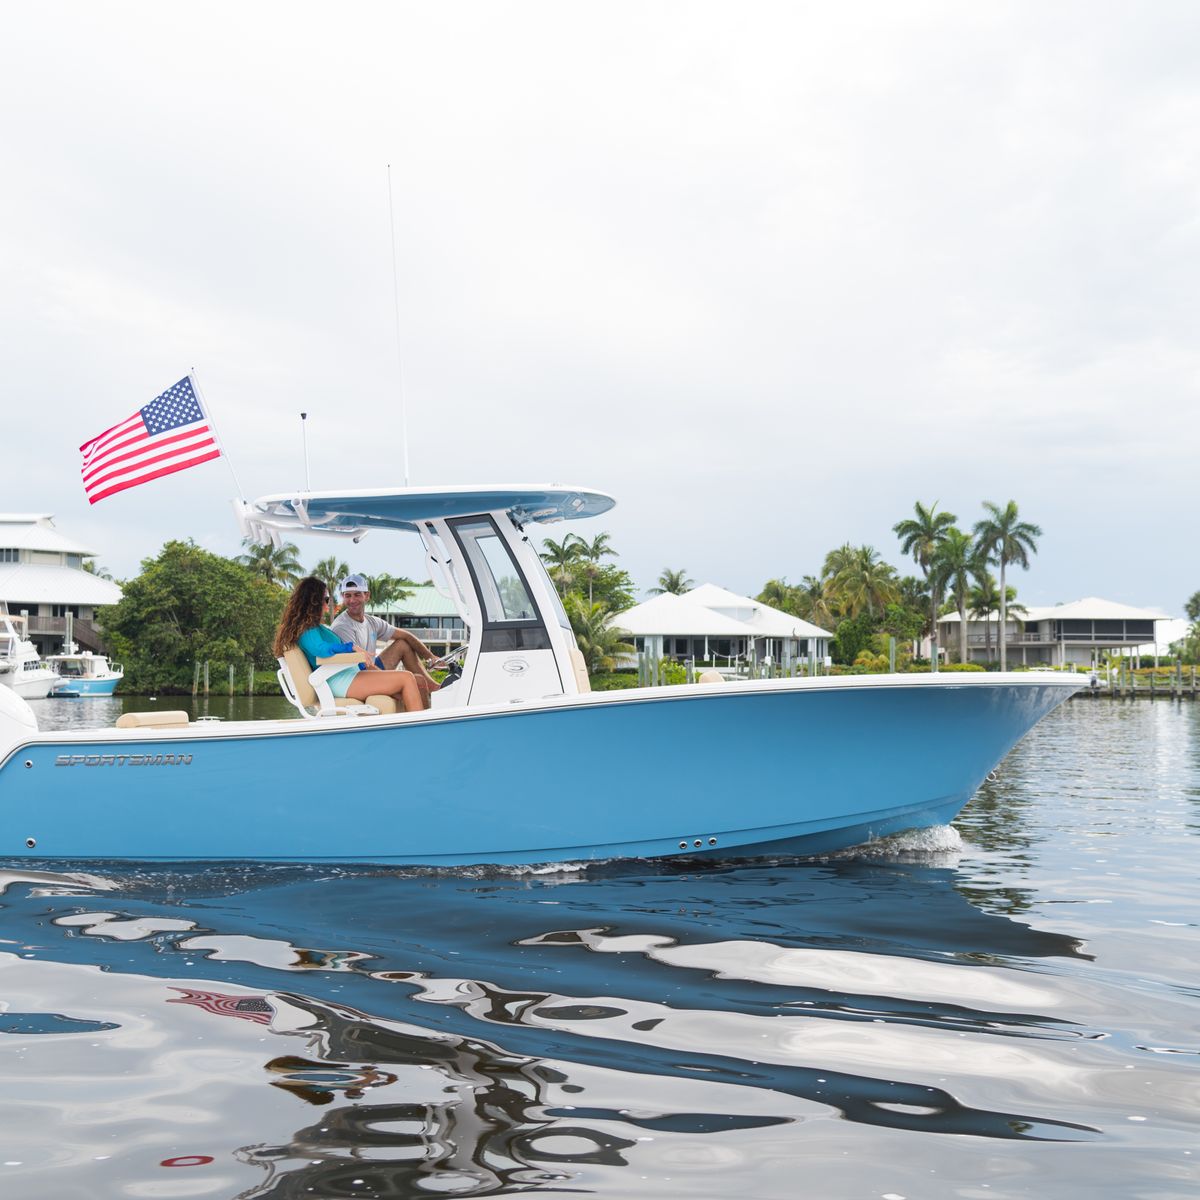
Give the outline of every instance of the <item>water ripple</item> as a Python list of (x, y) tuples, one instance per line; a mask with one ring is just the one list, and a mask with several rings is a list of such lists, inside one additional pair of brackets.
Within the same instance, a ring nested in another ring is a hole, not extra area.
[(825, 1196), (1195, 1194), (1196, 896), (1194, 857), (1200, 773), (1195, 709), (1078, 702), (1061, 709), (1018, 747), (948, 835), (944, 830), (819, 862), (572, 868), (539, 874), (275, 867), (8, 870), (0, 873), (0, 1049), (5, 1069), (0, 1175), (13, 1195), (283, 1197), (463, 1195), (794, 1196), (799, 1165)]

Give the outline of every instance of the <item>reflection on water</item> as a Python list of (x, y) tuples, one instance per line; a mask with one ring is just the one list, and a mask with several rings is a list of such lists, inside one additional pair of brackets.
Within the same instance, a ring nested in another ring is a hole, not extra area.
[[(961, 823), (966, 843), (954, 863), (860, 859), (655, 869), (636, 864), (549, 875), (242, 867), (184, 870), (12, 871), (0, 877), (0, 1053), (6, 1058), (0, 1172), (14, 1195), (301, 1197), (459, 1195), (796, 1196), (804, 1169), (817, 1196), (1189, 1194), (1195, 1193), (1196, 907), (1193, 833), (1200, 779), (1195, 709), (1072, 705), (1060, 710), (1014, 753)], [(1136, 740), (1140, 750), (1095, 773), (1099, 745)]]
[(123, 712), (136, 711), (184, 710), (192, 719), (241, 720), (269, 720), (295, 717), (297, 711), (278, 693), (255, 696), (133, 696), (58, 698), (52, 697), (28, 701), (42, 731), (99, 728), (113, 725)]

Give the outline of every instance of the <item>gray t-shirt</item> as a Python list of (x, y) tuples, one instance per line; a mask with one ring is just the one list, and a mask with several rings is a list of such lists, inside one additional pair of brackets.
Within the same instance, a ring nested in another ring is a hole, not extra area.
[(344, 641), (352, 642), (358, 647), (364, 649), (369, 658), (374, 658), (377, 652), (376, 645), (378, 640), (388, 641), (394, 638), (398, 631), (382, 618), (365, 612), (363, 622), (353, 621), (348, 612), (344, 610), (334, 620), (331, 627), (334, 633)]

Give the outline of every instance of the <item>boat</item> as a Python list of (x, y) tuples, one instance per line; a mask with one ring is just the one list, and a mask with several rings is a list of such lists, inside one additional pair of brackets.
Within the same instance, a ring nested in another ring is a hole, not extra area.
[(58, 680), (50, 694), (57, 698), (67, 698), (101, 696), (111, 696), (124, 674), (122, 665), (112, 663), (106, 656), (87, 651), (81, 651), (72, 642), (62, 654), (46, 656), (45, 663), (57, 674)]
[(10, 689), (18, 696), (26, 700), (45, 698), (60, 681), (59, 676), (52, 670), (44, 665), (33, 642), (28, 639), (25, 618), (0, 610), (0, 684)]
[(10, 691), (0, 692), (0, 857), (63, 860), (338, 862), (392, 865), (526, 865), (631, 858), (715, 859), (822, 854), (899, 832), (949, 823), (1015, 742), (1082, 685), (1080, 677), (1062, 673), (953, 673), (760, 679), (593, 692), (565, 610), (531, 540), (538, 525), (597, 516), (615, 504), (604, 492), (559, 485), (295, 492), (234, 503), (244, 535), (262, 543), (311, 534), (356, 542), (377, 531), (402, 531), (421, 539), (430, 575), (460, 613), (468, 633), (461, 661), (424, 712), (396, 713), (331, 701), (317, 671), (306, 681), (283, 659), (280, 680), (296, 707), (295, 718), (262, 721), (190, 721), (184, 712), (125, 713), (113, 728), (41, 732), (32, 709)]

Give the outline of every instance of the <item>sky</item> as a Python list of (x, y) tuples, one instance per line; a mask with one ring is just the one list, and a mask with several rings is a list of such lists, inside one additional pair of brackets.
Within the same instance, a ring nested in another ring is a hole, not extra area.
[[(964, 528), (1010, 498), (1043, 532), (1030, 572), (1009, 576), (1029, 605), (1095, 595), (1177, 614), (1200, 585), (1200, 328), (1200, 7), (1190, 3), (633, 3), (216, 3), (59, 3), (10, 7), (0, 54), (0, 405), (5, 433), (0, 511), (49, 512), (120, 578), (176, 536), (228, 555), (241, 550), (229, 502), (240, 489), (221, 461), (88, 505), (79, 478), (79, 444), (142, 406), (193, 368), (246, 498), (304, 486), (300, 412), (305, 410), (313, 488), (402, 485), (406, 412), (412, 484), (559, 482), (611, 492), (618, 507), (574, 529), (588, 539), (606, 530), (641, 592), (667, 567), (753, 595), (768, 578), (817, 574), (829, 548), (867, 542), (907, 573), (892, 527), (920, 501), (954, 512)], [(423, 575), (416, 539), (377, 534), (346, 550), (354, 569)], [(300, 542), (306, 565), (342, 547), (311, 537)]]

